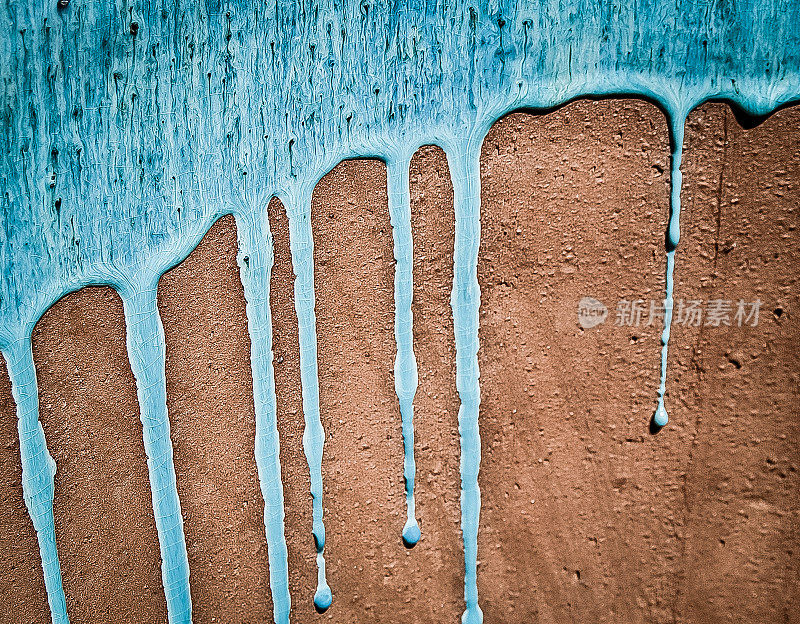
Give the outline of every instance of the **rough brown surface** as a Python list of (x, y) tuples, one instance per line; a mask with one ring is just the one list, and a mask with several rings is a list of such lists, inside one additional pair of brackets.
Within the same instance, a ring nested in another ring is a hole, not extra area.
[(27, 514), (23, 497), (19, 441), (15, 406), (12, 397), (10, 383), (4, 361), (0, 357), (0, 562), (0, 620), (7, 622), (18, 622), (28, 624), (36, 624), (47, 621), (49, 614), (43, 576), (39, 562), (38, 545), (34, 528)]
[(263, 518), (264, 504), (259, 485), (255, 460), (255, 424), (249, 342), (243, 289), (238, 279), (236, 226), (233, 217), (227, 216), (216, 223), (193, 253), (184, 262), (160, 278), (158, 293), (159, 309), (165, 330), (168, 410), (175, 456), (175, 465), (189, 560), (194, 622), (263, 622), (271, 619), (272, 607), (268, 586), (267, 550)]
[[(782, 110), (753, 130), (743, 130), (724, 105), (707, 104), (689, 117), (685, 144), (682, 237), (676, 274), (676, 299), (763, 301), (758, 327), (674, 327), (668, 383), (669, 426), (655, 437), (648, 433), (660, 363), (657, 325), (616, 326), (617, 301), (662, 298), (669, 173), (667, 127), (662, 112), (639, 100), (578, 101), (548, 115), (511, 114), (491, 130), (482, 154), (481, 341), (482, 512), (479, 545), (479, 586), (486, 622), (793, 622), (800, 611), (798, 470), (800, 391), (798, 300), (800, 173), (800, 108)], [(294, 622), (457, 622), (462, 609), (457, 410), (449, 292), (452, 280), (453, 212), (448, 167), (440, 149), (422, 148), (412, 162), (412, 213), (415, 242), (415, 348), (421, 376), (416, 408), (417, 500), (423, 539), (409, 552), (399, 540), (405, 516), (399, 412), (393, 390), (393, 259), (383, 163), (355, 160), (337, 166), (316, 189), (313, 203), (321, 404), (326, 436), (324, 466), (328, 574), (335, 604), (322, 616), (311, 605), (315, 582), (308, 471), (303, 454), (298, 352), (286, 215), (277, 200), (269, 206), (276, 256), (271, 298), (293, 617)], [(57, 461), (55, 519), (70, 614), (74, 622), (130, 621), (126, 606), (136, 605), (136, 621), (166, 621), (134, 384), (125, 356), (122, 305), (109, 289), (86, 289), (57, 303), (38, 324), (34, 343), (47, 443)], [(258, 622), (271, 620), (261, 498), (253, 456), (253, 407), (244, 301), (235, 260), (235, 224), (227, 217), (214, 226), (190, 259), (162, 278), (158, 298), (167, 337), (168, 398), (197, 622)], [(34, 536), (22, 502), (13, 408), (6, 374), (0, 370), (1, 470), (0, 595), (19, 598), (0, 601), (3, 621), (42, 621), (46, 607)], [(585, 331), (577, 325), (576, 304), (582, 296), (594, 296), (610, 308), (606, 323)]]
[[(317, 311), (320, 357), (321, 406), (326, 433), (325, 470), (329, 579), (338, 600), (329, 615), (335, 622), (410, 622), (457, 618), (463, 560), (459, 553), (458, 487), (444, 494), (433, 483), (446, 475), (451, 486), (457, 473), (457, 438), (452, 383), (434, 378), (441, 371), (443, 380), (451, 370), (452, 343), (446, 336), (449, 297), (434, 279), (452, 272), (452, 216), (448, 222), (448, 210), (430, 215), (431, 203), (421, 199), (415, 203), (414, 231), (418, 236), (418, 285), (425, 290), (414, 311), (421, 323), (417, 330), (421, 376), (417, 414), (420, 455), (420, 522), (425, 538), (412, 552), (405, 549), (400, 538), (405, 518), (399, 407), (394, 393), (393, 266), (391, 228), (388, 215), (384, 164), (361, 160), (340, 165), (319, 183), (312, 208), (315, 248)], [(433, 170), (425, 173), (436, 198), (447, 197), (446, 168), (439, 162)], [(415, 189), (419, 189), (420, 160), (414, 161)]]
[(293, 622), (321, 622), (313, 608), (312, 603), (317, 581), (316, 574), (315, 552), (312, 535), (312, 517), (310, 487), (310, 476), (303, 449), (302, 438), (304, 427), (300, 377), (298, 331), (294, 303), (288, 217), (279, 200), (272, 200), (269, 206), (270, 227), (274, 240), (274, 265), (271, 280), (270, 303), (273, 316), (273, 342), (280, 452), (284, 488), (285, 520)]
[[(617, 299), (660, 299), (664, 281), (663, 245), (668, 199), (668, 135), (665, 120), (654, 110), (638, 102), (599, 102), (569, 106), (548, 117), (513, 115), (496, 124), (484, 143), (482, 200), (495, 209), (483, 211), (479, 279), (482, 285), (481, 348), (482, 409), (481, 416), (483, 461), (480, 479), (483, 501), (479, 550), (479, 582), (487, 621), (596, 622), (634, 621), (653, 616), (665, 622), (668, 614), (655, 612), (663, 584), (672, 582), (667, 565), (677, 543), (662, 525), (674, 508), (661, 489), (675, 437), (671, 429), (656, 437), (648, 437), (646, 426), (652, 412), (658, 376), (659, 327), (615, 328), (614, 313)], [(577, 323), (577, 301), (591, 295), (611, 308), (606, 324), (584, 332)]]
[(111, 288), (87, 288), (56, 303), (41, 319), (33, 334), (33, 350), (39, 384), (40, 414), (50, 452), (56, 462), (54, 513), (57, 544), (69, 614), (73, 622), (123, 622), (136, 612), (138, 622), (165, 622), (166, 606), (161, 578), (160, 559), (135, 384), (126, 353), (124, 317), (121, 300)]
[(800, 454), (800, 313), (798, 270), (800, 266), (800, 107), (782, 111), (755, 129), (743, 131), (727, 107), (715, 105), (702, 108), (689, 118), (687, 169), (695, 174), (688, 187), (684, 254), (676, 285), (685, 298), (763, 301), (758, 327), (703, 328), (679, 333), (671, 377), (673, 412), (680, 436), (691, 441), (682, 451), (674, 518), (679, 545), (674, 609), (683, 621), (800, 622), (800, 511), (798, 461)]

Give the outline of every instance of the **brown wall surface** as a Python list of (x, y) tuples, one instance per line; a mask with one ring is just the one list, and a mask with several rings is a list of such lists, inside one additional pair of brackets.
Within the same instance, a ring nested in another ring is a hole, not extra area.
[[(757, 326), (674, 326), (670, 351), (667, 404), (671, 423), (657, 436), (648, 432), (659, 374), (659, 324), (622, 327), (615, 322), (618, 301), (663, 298), (665, 259), (663, 245), (669, 198), (669, 141), (664, 115), (640, 100), (583, 100), (544, 115), (514, 113), (495, 124), (483, 145), (480, 338), (482, 463), (478, 583), (486, 622), (800, 622), (800, 349), (800, 234), (800, 107), (781, 110), (754, 129), (742, 129), (727, 106), (709, 103), (691, 114), (686, 127), (682, 230), (675, 278), (675, 300), (763, 301)], [(424, 537), (411, 552), (399, 540), (405, 518), (399, 409), (394, 395), (393, 260), (384, 163), (366, 160), (342, 162), (317, 185), (312, 208), (322, 418), (326, 433), (324, 476), (328, 574), (335, 602), (325, 615), (312, 607), (315, 580), (308, 470), (302, 450), (303, 421), (287, 217), (278, 200), (269, 205), (276, 252), (271, 297), (293, 622), (395, 623), (459, 621), (463, 601), (458, 437), (451, 307), (454, 215), (448, 167), (442, 150), (425, 146), (411, 163), (412, 224), (415, 241), (414, 330), (420, 382), (415, 402), (418, 517)], [(57, 468), (54, 513), (68, 608), (72, 622), (166, 622), (166, 611), (134, 382), (127, 362), (121, 301), (110, 288), (88, 288), (59, 300), (38, 323), (33, 339), (43, 426)], [(236, 264), (236, 227), (232, 216), (217, 222), (187, 260), (161, 278), (158, 299), (166, 333), (168, 406), (188, 549), (195, 623), (272, 621), (262, 503), (253, 454), (255, 430), (244, 298)], [(22, 499), (16, 420), (6, 369), (0, 370), (0, 621), (46, 622), (48, 614), (36, 539)], [(577, 324), (577, 301), (592, 296), (609, 307), (607, 322), (588, 330)]]

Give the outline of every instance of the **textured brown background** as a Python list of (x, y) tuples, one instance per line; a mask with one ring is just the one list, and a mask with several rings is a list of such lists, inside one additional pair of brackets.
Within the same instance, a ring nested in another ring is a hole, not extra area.
[[(617, 327), (613, 321), (619, 299), (661, 299), (664, 280), (663, 242), (669, 190), (667, 126), (662, 112), (642, 100), (577, 101), (548, 115), (513, 114), (497, 123), (484, 143), (482, 163), (481, 346), (483, 462), (479, 586), (486, 622), (800, 622), (800, 507), (798, 473), (800, 442), (800, 304), (797, 277), (800, 260), (800, 108), (781, 110), (755, 129), (743, 130), (725, 105), (708, 104), (691, 114), (686, 131), (682, 234), (676, 277), (676, 299), (763, 300), (758, 327), (675, 327), (667, 388), (671, 424), (656, 437), (647, 432), (658, 378), (659, 327)], [(311, 605), (315, 582), (308, 471), (303, 454), (298, 352), (286, 215), (278, 201), (270, 204), (276, 256), (272, 290), (279, 419), (294, 622), (457, 622), (463, 607), (453, 329), (449, 306), (453, 240), (452, 190), (443, 152), (422, 147), (412, 161), (412, 207), (415, 242), (415, 347), (421, 378), (416, 400), (418, 512), (424, 538), (412, 552), (401, 546), (404, 506), (399, 412), (393, 390), (393, 259), (383, 163), (353, 160), (337, 166), (317, 187), (313, 206), (322, 417), (326, 432), (324, 467), (328, 573), (335, 604), (322, 616)], [(126, 358), (121, 301), (109, 288), (90, 288), (66, 297), (45, 314), (33, 334), (43, 423), (58, 468), (54, 512), (68, 608), (72, 622), (167, 621), (134, 382)], [(160, 280), (159, 303), (166, 331), (168, 403), (189, 555), (195, 622), (271, 622), (262, 503), (253, 456), (254, 424), (246, 317), (236, 262), (236, 227), (230, 216), (217, 223), (190, 257)], [(46, 623), (48, 614), (34, 531), (23, 506), (13, 402), (5, 369), (0, 370), (0, 621)], [(607, 323), (587, 331), (577, 326), (576, 301), (588, 294), (610, 306)]]

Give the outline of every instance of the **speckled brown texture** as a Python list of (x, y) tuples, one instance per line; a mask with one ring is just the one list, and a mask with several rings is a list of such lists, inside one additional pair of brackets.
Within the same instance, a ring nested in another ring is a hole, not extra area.
[(33, 336), (33, 350), (39, 383), (40, 415), (51, 455), (56, 461), (54, 512), (57, 542), (68, 612), (73, 622), (123, 622), (135, 614), (137, 623), (166, 622), (166, 609), (161, 578), (160, 561), (135, 384), (127, 359), (122, 301), (111, 288), (87, 288), (56, 303), (38, 323)]
[[(648, 433), (658, 375), (659, 327), (615, 327), (615, 309), (619, 299), (661, 299), (664, 281), (663, 243), (669, 190), (667, 125), (662, 113), (645, 101), (578, 101), (547, 115), (516, 114), (499, 121), (488, 136), (482, 154), (481, 337), (482, 516), (479, 543), (479, 586), (486, 622), (797, 622), (800, 600), (798, 472), (800, 393), (799, 302), (800, 108), (782, 110), (753, 130), (742, 130), (726, 106), (709, 103), (690, 116), (686, 131), (682, 237), (676, 273), (676, 299), (763, 300), (758, 327), (675, 327), (671, 346), (667, 404), (671, 424), (655, 437)], [(277, 200), (269, 206), (277, 259), (272, 282), (275, 364), (294, 622), (457, 622), (462, 609), (457, 412), (449, 290), (452, 282), (452, 191), (444, 155), (438, 148), (422, 148), (412, 162), (412, 215), (415, 240), (415, 347), (421, 380), (416, 399), (417, 503), (423, 541), (407, 552), (399, 539), (405, 517), (399, 413), (393, 389), (393, 264), (383, 163), (351, 161), (337, 166), (315, 190), (313, 207), (321, 404), (326, 434), (324, 465), (328, 576), (335, 598), (329, 613), (317, 615), (311, 604), (315, 581), (308, 471), (303, 454), (298, 352), (286, 215)], [(235, 224), (227, 217), (214, 226), (190, 259), (161, 279), (159, 298), (167, 339), (168, 398), (190, 562), (195, 622), (270, 622), (265, 544), (252, 445), (254, 431), (244, 299), (235, 262)], [(102, 610), (137, 604), (135, 621), (164, 621), (154, 525), (146, 523), (149, 495), (133, 381), (125, 357), (121, 304), (108, 289), (87, 289), (58, 302), (38, 326), (34, 344), (48, 445), (57, 460), (56, 523), (70, 611), (74, 622), (111, 622)], [(9, 621), (43, 621), (44, 597), (34, 538), (21, 498), (13, 410), (5, 371), (0, 374), (0, 421), (3, 439), (0, 538), (0, 573), (0, 596), (19, 595), (19, 602), (0, 601), (0, 613)], [(585, 331), (577, 325), (576, 302), (588, 294), (610, 307), (607, 322)], [(132, 501), (111, 520), (84, 501), (102, 501), (116, 483)], [(81, 599), (92, 593), (96, 609), (82, 614)], [(108, 450), (124, 437), (123, 453)]]
[(183, 515), (192, 584), (193, 621), (199, 624), (215, 621), (262, 622), (271, 619), (272, 605), (268, 587), (267, 550), (263, 520), (264, 504), (259, 485), (255, 460), (255, 422), (245, 302), (236, 264), (237, 239), (234, 218), (228, 215), (215, 224), (196, 250), (181, 264), (164, 275), (158, 285), (159, 309), (165, 329), (168, 410), (170, 417), (178, 490)]
[(0, 357), (0, 562), (0, 621), (36, 624), (47, 621), (49, 614), (35, 531), (25, 509), (22, 488), (22, 473), (20, 461), (16, 413), (11, 392), (11, 388), (4, 360)]
[[(510, 117), (494, 127), (484, 147), (484, 204), (496, 207), (484, 212), (480, 278), (483, 288), (481, 334), (483, 465), (480, 481), (484, 497), (479, 550), (482, 563), (479, 581), (487, 621), (591, 622), (796, 622), (800, 600), (798, 542), (798, 379), (797, 269), (800, 264), (797, 230), (800, 193), (800, 152), (796, 138), (800, 109), (784, 110), (755, 130), (743, 132), (725, 106), (709, 105), (692, 114), (687, 127), (683, 231), (676, 275), (676, 299), (762, 299), (765, 307), (758, 327), (674, 327), (668, 385), (669, 427), (655, 437), (646, 432), (657, 381), (658, 327), (614, 327), (618, 300), (660, 298), (663, 285), (663, 235), (668, 194), (664, 178), (668, 148), (664, 123), (641, 103), (573, 104), (550, 118)], [(576, 324), (576, 302), (588, 294), (609, 305), (609, 320), (600, 327), (584, 331)], [(552, 161), (565, 163), (553, 172)]]

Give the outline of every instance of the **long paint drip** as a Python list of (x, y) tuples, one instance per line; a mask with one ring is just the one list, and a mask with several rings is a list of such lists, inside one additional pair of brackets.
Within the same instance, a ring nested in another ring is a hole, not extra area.
[[(681, 154), (687, 112), (709, 99), (725, 99), (758, 116), (800, 100), (800, 3), (746, 0), (721, 8), (712, 2), (700, 12), (680, 3), (617, 3), (611, 12), (591, 0), (525, 0), (520, 3), (412, 2), (401, 12), (385, 3), (373, 3), (367, 12), (359, 1), (295, 3), (278, 0), (274, 3), (242, 2), (241, 10), (209, 13), (201, 2), (163, 11), (145, 3), (129, 16), (137, 22), (120, 21), (113, 3), (4, 3), (0, 15), (11, 27), (2, 32), (3, 115), (0, 157), (0, 340), (17, 406), (24, 497), (37, 534), (52, 622), (68, 623), (57, 553), (52, 511), (55, 467), (39, 423), (35, 372), (30, 345), (31, 329), (49, 306), (64, 294), (90, 284), (122, 285), (130, 363), (136, 379), (170, 623), (191, 621), (188, 562), (172, 457), (164, 372), (164, 338), (155, 298), (158, 275), (187, 256), (221, 205), (237, 213), (240, 272), (247, 302), (257, 433), (255, 455), (262, 492), (275, 622), (288, 622), (290, 607), (269, 304), (269, 280), (273, 260), (265, 205), (241, 198), (243, 185), (264, 196), (279, 188), (289, 217), (305, 426), (303, 444), (310, 472), (318, 582), (313, 604), (322, 612), (333, 602), (325, 571), (322, 466), (325, 435), (320, 418), (311, 209), (313, 185), (330, 165), (346, 158), (384, 154), (384, 148), (441, 137), (466, 119), (484, 129), (511, 110), (551, 108), (581, 96), (642, 95), (667, 110), (672, 136), (670, 213), (666, 241), (666, 278), (658, 402), (650, 424), (655, 432), (669, 422), (665, 405), (668, 348), (674, 303), (674, 272), (680, 233)], [(480, 507), (480, 468), (477, 261), (480, 238), (480, 143), (464, 138), (445, 149), (453, 179), (456, 222), (452, 306), (455, 332), (461, 456), (461, 518), (465, 559), (463, 623), (482, 622), (477, 593), (477, 541)], [(402, 421), (407, 518), (401, 536), (408, 547), (421, 539), (416, 517), (413, 404), (419, 378), (413, 348), (413, 255), (408, 186), (409, 153), (387, 158), (389, 202), (395, 253), (395, 385)], [(83, 63), (85, 58), (104, 58), (108, 63)], [(151, 267), (146, 280), (139, 278), (142, 266)], [(546, 42), (530, 33), (549, 32)]]
[(452, 178), (454, 197), (455, 227), (454, 254), (454, 278), (451, 298), (456, 350), (456, 385), (460, 401), (458, 418), (460, 439), (461, 517), (465, 562), (465, 586), (464, 590), (466, 609), (462, 617), (463, 624), (480, 624), (484, 618), (478, 603), (477, 576), (477, 543), (480, 509), (480, 492), (478, 481), (481, 453), (478, 419), (480, 398), (478, 358), (480, 289), (477, 277), (477, 265), (480, 240), (480, 142), (471, 143), (457, 144), (446, 152)]
[(668, 350), (674, 306), (674, 280), (675, 254), (680, 238), (680, 221), (682, 177), (681, 167), (685, 120), (685, 115), (670, 115), (672, 148), (671, 159), (671, 187), (669, 217), (668, 227), (665, 239), (666, 255), (666, 280), (664, 306), (664, 326), (661, 338), (661, 354), (659, 387), (657, 393), (657, 405), (652, 421), (655, 430), (659, 430), (668, 424), (668, 416), (664, 402), (666, 387)]
[(251, 348), (251, 360), (256, 426), (255, 457), (264, 504), (264, 520), (268, 550), (270, 582), (275, 624), (288, 624), (291, 605), (288, 577), (288, 557), (284, 529), (285, 512), (280, 460), (280, 447), (277, 423), (277, 411), (272, 344), (272, 321), (270, 309), (270, 280), (274, 257), (268, 217), (266, 210), (256, 213), (256, 219), (237, 217), (239, 251), (237, 256), (244, 292)]
[(410, 548), (417, 544), (421, 536), (420, 528), (416, 519), (414, 490), (416, 467), (414, 456), (413, 400), (418, 386), (418, 370), (413, 348), (413, 315), (412, 311), (413, 289), (413, 241), (411, 227), (409, 176), (410, 158), (390, 159), (387, 164), (387, 181), (389, 212), (394, 238), (395, 275), (394, 286), (395, 308), (395, 335), (397, 350), (394, 369), (395, 373), (395, 388), (400, 408), (404, 449), (404, 477), (407, 508), (407, 519), (402, 532), (402, 539), (405, 545)]
[(18, 429), (23, 479), (23, 496), (37, 535), (46, 590), (53, 624), (69, 624), (56, 545), (53, 510), (55, 462), (47, 450), (44, 432), (39, 419), (38, 386), (29, 338), (13, 341), (3, 352), (12, 386), (12, 393), (17, 407)]
[(153, 509), (162, 558), (162, 576), (170, 624), (190, 624), (192, 617), (188, 559), (183, 527), (183, 520), (178, 496), (166, 399), (165, 354), (165, 339), (156, 299), (157, 275), (151, 281), (140, 283), (121, 293), (126, 321), (128, 357), (136, 383), (150, 481)]
[(332, 592), (326, 581), (324, 553), (325, 539), (325, 529), (323, 519), (322, 459), (325, 436), (320, 416), (314, 283), (314, 249), (311, 219), (311, 202), (313, 187), (304, 187), (297, 191), (295, 196), (287, 200), (287, 213), (289, 218), (290, 246), (295, 279), (294, 286), (295, 306), (298, 326), (302, 395), (305, 428), (303, 436), (303, 445), (310, 471), (312, 501), (313, 537), (317, 553), (318, 581), (314, 599), (315, 608), (319, 611), (326, 611), (332, 603)]

